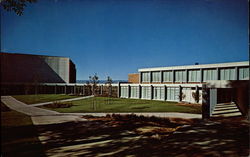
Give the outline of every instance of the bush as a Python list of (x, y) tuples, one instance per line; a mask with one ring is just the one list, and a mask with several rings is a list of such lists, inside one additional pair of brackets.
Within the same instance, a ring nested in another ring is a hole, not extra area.
[(64, 102), (56, 101), (51, 104), (46, 105), (46, 107), (53, 108), (68, 108), (74, 105), (70, 102)]

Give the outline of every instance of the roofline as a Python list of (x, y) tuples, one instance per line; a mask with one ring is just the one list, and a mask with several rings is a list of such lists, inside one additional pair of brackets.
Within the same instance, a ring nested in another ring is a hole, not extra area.
[(35, 56), (48, 57), (55, 57), (62, 58), (66, 58), (70, 59), (70, 57), (60, 56), (56, 56), (42, 55), (32, 54), (18, 53), (2, 52), (0, 53), (7, 54), (16, 55), (14, 54), (19, 55), (24, 55)]
[(223, 63), (209, 64), (193, 65), (174, 66), (164, 67), (147, 68), (143, 68), (137, 70), (140, 72), (153, 71), (157, 71), (172, 70), (176, 70), (193, 69), (197, 69), (214, 68), (231, 67), (245, 66), (249, 66), (249, 61), (244, 61), (240, 62), (231, 62)]

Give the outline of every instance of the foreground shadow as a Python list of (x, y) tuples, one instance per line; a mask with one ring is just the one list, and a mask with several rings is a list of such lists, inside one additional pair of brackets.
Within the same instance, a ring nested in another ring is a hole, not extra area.
[(204, 122), (197, 122), (190, 124), (183, 124), (170, 121), (166, 119), (144, 119), (123, 117), (113, 118), (108, 117), (104, 118), (90, 118), (90, 121), (85, 122), (57, 124), (51, 125), (37, 126), (37, 128), (40, 133), (40, 139), (42, 142), (48, 156), (121, 156), (178, 156), (182, 157), (197, 156), (248, 156), (249, 146), (248, 135), (249, 137), (248, 123), (238, 119), (234, 122), (229, 120), (216, 120)]

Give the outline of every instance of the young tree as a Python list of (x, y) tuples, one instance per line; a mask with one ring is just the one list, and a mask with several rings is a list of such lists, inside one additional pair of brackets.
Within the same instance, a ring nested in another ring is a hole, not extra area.
[(98, 78), (97, 73), (95, 73), (94, 76), (89, 76), (89, 81), (92, 86), (92, 95), (96, 96), (94, 95), (96, 95), (97, 85), (99, 83), (99, 79), (98, 81), (99, 77)]
[(109, 85), (108, 86), (108, 96), (107, 103), (110, 104), (110, 98), (112, 95), (112, 82), (113, 82), (111, 77), (109, 76), (108, 76), (105, 84)]
[(94, 100), (92, 102), (92, 106), (95, 111), (97, 109), (95, 95), (96, 97), (97, 86), (99, 82), (98, 78), (99, 80), (99, 78), (96, 72), (94, 75), (95, 76), (89, 76), (89, 81), (91, 85), (92, 89), (92, 95), (94, 96), (92, 100)]

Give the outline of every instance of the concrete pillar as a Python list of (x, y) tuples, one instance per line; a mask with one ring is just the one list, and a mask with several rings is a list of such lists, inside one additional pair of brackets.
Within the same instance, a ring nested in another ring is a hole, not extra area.
[(67, 94), (67, 85), (65, 85), (64, 90), (64, 94)]
[(82, 88), (82, 93), (84, 97), (85, 94), (85, 85), (83, 85)]
[(57, 94), (57, 85), (55, 85), (55, 94)]
[(153, 86), (151, 84), (150, 88), (151, 94), (151, 98), (149, 99), (153, 100), (153, 96), (154, 92), (153, 90)]
[(173, 78), (172, 83), (176, 82), (175, 81), (175, 70), (172, 71), (173, 75), (172, 74)]
[(160, 82), (163, 83), (163, 71), (160, 71)]
[(74, 91), (74, 94), (76, 94), (76, 85), (73, 86), (74, 90), (73, 88)]
[(209, 98), (210, 97), (209, 90), (210, 92), (209, 88), (207, 88), (206, 84), (203, 84), (202, 87), (202, 119), (206, 119), (210, 117), (210, 106), (209, 108), (210, 103)]
[(141, 93), (142, 89), (141, 91), (141, 85), (138, 86), (139, 93), (138, 98), (141, 99), (141, 95), (142, 91)]
[(152, 71), (148, 72), (150, 73), (149, 77), (150, 76), (149, 82), (152, 83)]
[(139, 74), (139, 85), (142, 81), (142, 76), (140, 71)]
[(166, 85), (163, 86), (164, 90), (164, 101), (166, 101), (166, 96), (167, 98), (166, 93), (167, 95), (167, 90)]
[(182, 101), (182, 88), (183, 87), (179, 86), (179, 101)]
[(120, 95), (120, 89), (121, 91), (120, 86), (120, 82), (118, 82), (117, 92), (117, 96), (119, 99)]
[(131, 86), (129, 84), (128, 86), (128, 98), (130, 98), (131, 90)]
[(195, 92), (199, 97), (199, 87), (197, 85), (195, 88)]

